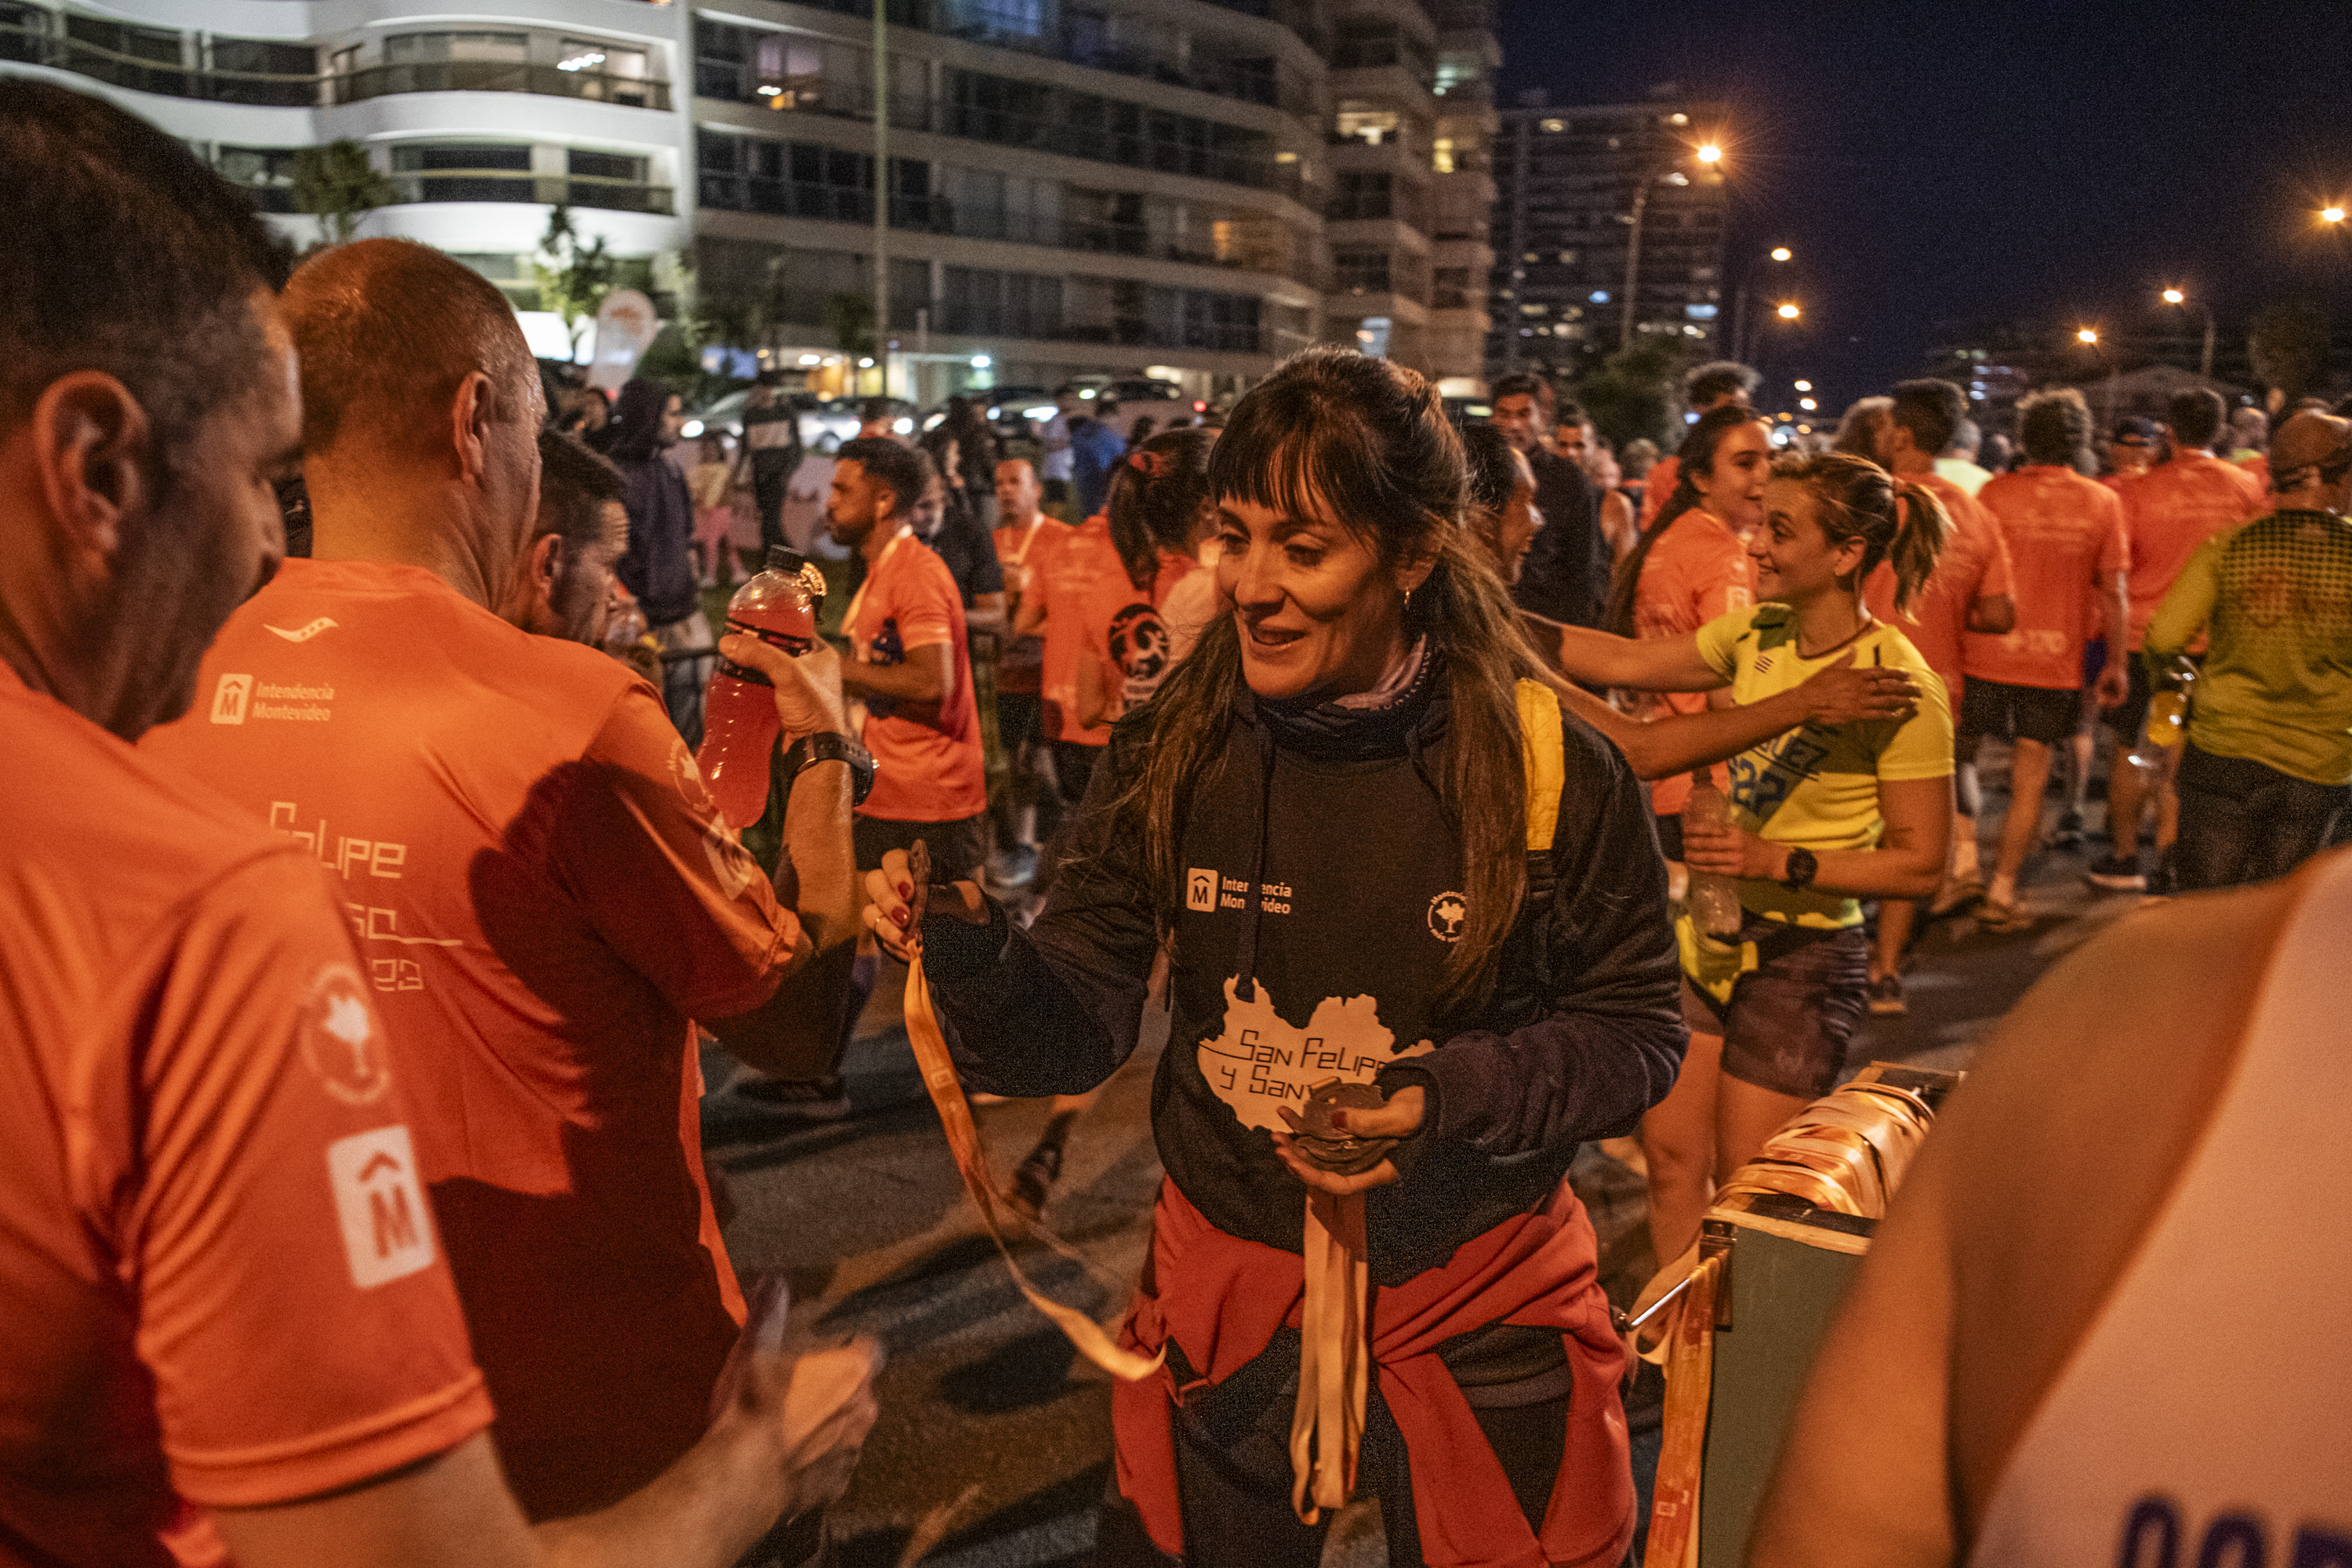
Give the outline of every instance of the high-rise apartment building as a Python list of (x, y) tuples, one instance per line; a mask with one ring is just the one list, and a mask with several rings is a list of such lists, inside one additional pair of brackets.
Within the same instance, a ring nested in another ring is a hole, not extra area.
[(1650, 334), (1670, 334), (1702, 353), (1726, 336), (1725, 195), (1719, 174), (1696, 156), (1722, 123), (1720, 105), (1661, 100), (1638, 104), (1570, 108), (1523, 107), (1503, 111), (1495, 153), (1494, 251), (1486, 363), (1489, 376), (1525, 371), (1570, 372), (1585, 346), (1609, 352)]
[[(1476, 376), (1463, 289), (1432, 299), (1433, 215), (1454, 174), (1435, 109), (1437, 28), (1423, 0), (887, 0), (887, 337), (897, 347), (895, 389), (931, 401), (966, 384), (1055, 384), (1076, 373), (1153, 371), (1207, 396), (1233, 392), (1319, 337), (1370, 342), (1367, 319), (1386, 324), (1374, 349), (1441, 375)], [(762, 350), (786, 368), (836, 361), (870, 329), (876, 279), (875, 37), (869, 1), (514, 0), (488, 13), (424, 11), (408, 0), (291, 1), (0, 0), (0, 68), (105, 94), (187, 140), (302, 240), (316, 231), (293, 207), (295, 152), (341, 139), (360, 143), (393, 189), (362, 232), (415, 237), (454, 252), (530, 305), (533, 256), (555, 203), (667, 305), (688, 297), (723, 342)], [(1492, 29), (1469, 52), (1491, 71)]]

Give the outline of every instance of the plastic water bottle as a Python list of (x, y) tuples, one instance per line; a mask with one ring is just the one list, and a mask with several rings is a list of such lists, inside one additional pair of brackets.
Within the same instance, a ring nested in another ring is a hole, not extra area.
[[(1696, 928), (1700, 934), (1726, 943), (1737, 941), (1743, 919), (1736, 879), (1718, 873), (1694, 871), (1690, 872), (1688, 900)], [(1715, 785), (1710, 771), (1702, 768), (1692, 773), (1692, 790), (1680, 815), (1686, 841), (1695, 828), (1722, 828), (1731, 824), (1731, 805), (1726, 795)]]
[[(705, 738), (697, 757), (698, 766), (728, 826), (740, 830), (758, 821), (767, 805), (772, 752), (782, 728), (771, 680), (760, 671), (721, 658), (706, 695)], [(821, 591), (813, 591), (803, 555), (778, 545), (770, 549), (765, 568), (744, 584), (729, 603), (726, 631), (751, 635), (797, 658), (814, 647)]]
[(2146, 727), (2147, 740), (2152, 746), (2168, 748), (2179, 745), (2184, 738), (2189, 698), (2189, 689), (2196, 678), (2196, 668), (2183, 660), (2172, 674), (2179, 684), (2158, 691), (2151, 698)]

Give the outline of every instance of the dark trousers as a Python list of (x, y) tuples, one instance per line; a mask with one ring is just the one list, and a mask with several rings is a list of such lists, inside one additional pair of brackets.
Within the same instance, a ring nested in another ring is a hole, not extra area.
[(2216, 755), (2188, 745), (2179, 773), (2179, 823), (2173, 860), (2179, 886), (2183, 891), (2241, 885), (2282, 877), (2328, 844), (2352, 795), (2344, 785), (2323, 785), (2296, 778), (2251, 760)]

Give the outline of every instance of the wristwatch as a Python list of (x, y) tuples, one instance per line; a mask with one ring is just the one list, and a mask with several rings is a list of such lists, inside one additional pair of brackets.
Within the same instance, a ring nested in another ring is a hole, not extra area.
[(1780, 884), (1792, 891), (1802, 891), (1811, 884), (1818, 873), (1818, 859), (1812, 852), (1801, 847), (1792, 847), (1788, 851)]
[(872, 754), (852, 737), (837, 732), (815, 732), (799, 737), (782, 754), (780, 779), (787, 794), (800, 772), (816, 762), (838, 760), (849, 765), (853, 782), (853, 805), (862, 804), (871, 791), (877, 766)]

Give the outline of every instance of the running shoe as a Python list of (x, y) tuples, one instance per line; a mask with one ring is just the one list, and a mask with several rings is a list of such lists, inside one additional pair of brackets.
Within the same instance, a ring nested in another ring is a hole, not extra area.
[(2068, 805), (2061, 815), (2055, 826), (2046, 841), (2051, 848), (2067, 851), (2079, 850), (2084, 846), (2085, 821), (2084, 812), (2078, 807)]
[(1870, 1012), (1875, 1016), (1903, 1016), (1906, 1011), (1903, 983), (1899, 974), (1890, 973), (1868, 982), (1867, 995)]
[(730, 1093), (780, 1118), (795, 1121), (831, 1122), (846, 1120), (852, 1111), (842, 1079), (836, 1076), (809, 1079), (790, 1079), (748, 1073), (730, 1086)]
[(2141, 872), (2137, 855), (2126, 858), (2119, 854), (2110, 854), (2092, 863), (2084, 872), (2085, 881), (2094, 888), (2110, 892), (2136, 892), (2147, 890), (2148, 879)]
[(2011, 934), (2029, 931), (2033, 925), (2033, 918), (2021, 899), (2010, 903), (2001, 903), (1988, 896), (1976, 907), (1975, 919), (1980, 931), (1997, 934)]
[(1012, 1205), (1027, 1217), (1034, 1219), (1041, 1212), (1060, 1173), (1063, 1157), (1063, 1146), (1055, 1142), (1040, 1142), (1014, 1171), (1007, 1195)]

